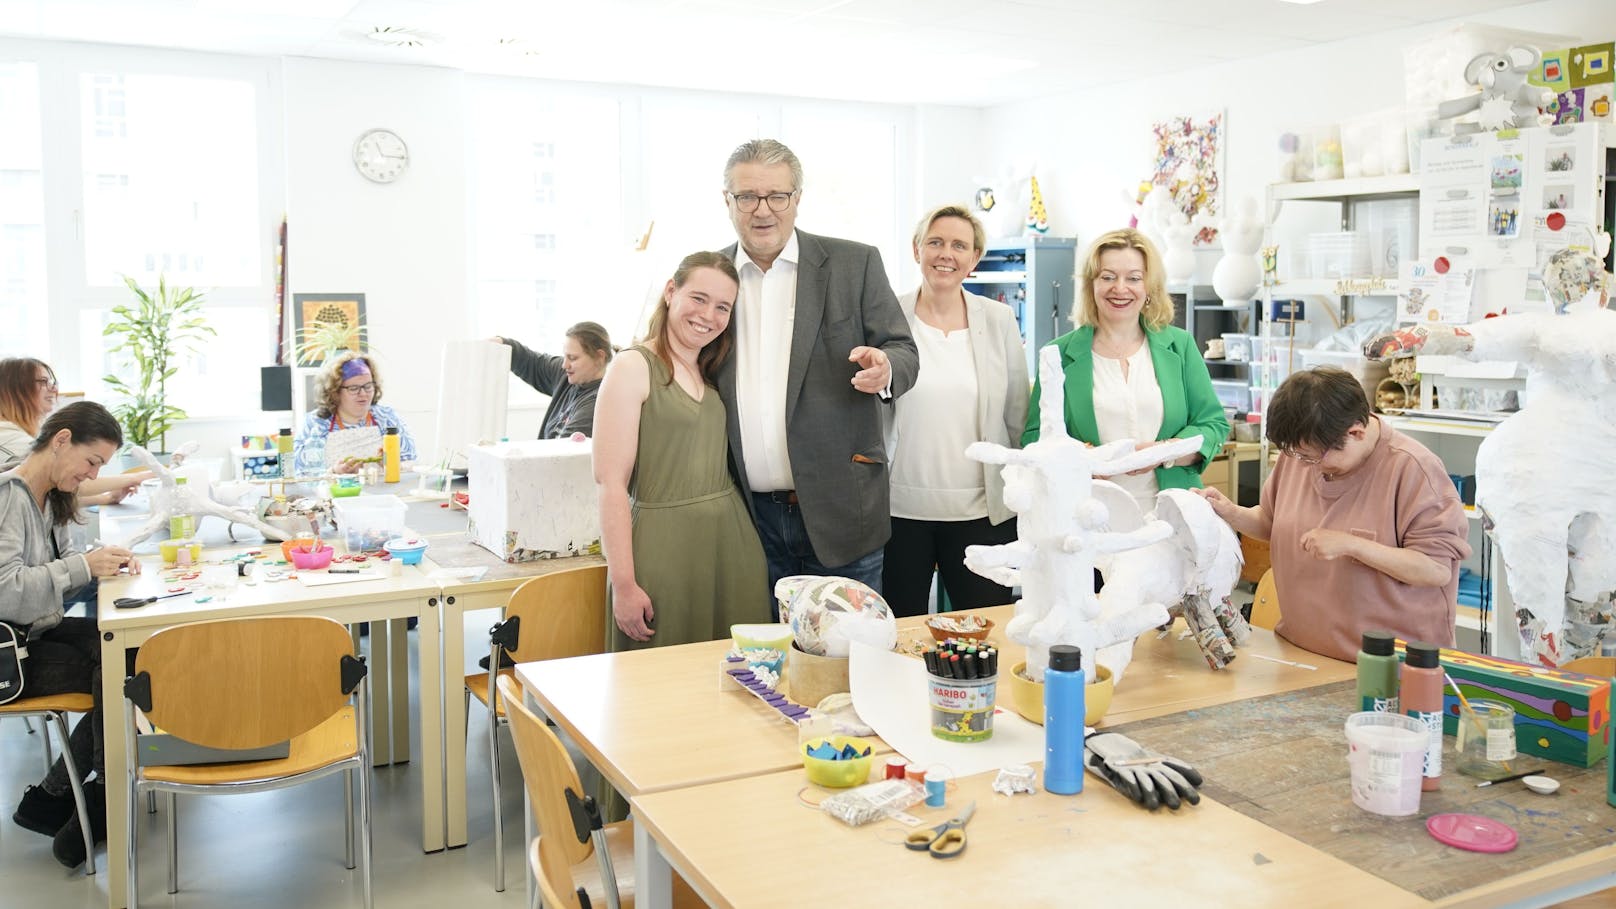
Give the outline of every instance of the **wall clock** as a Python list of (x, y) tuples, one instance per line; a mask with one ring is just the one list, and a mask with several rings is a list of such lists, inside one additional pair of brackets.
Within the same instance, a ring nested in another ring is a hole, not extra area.
[(409, 164), (409, 154), (406, 144), (397, 134), (389, 130), (377, 128), (366, 131), (356, 141), (353, 148), (353, 164), (362, 176), (376, 183), (385, 184), (393, 182), (403, 175)]

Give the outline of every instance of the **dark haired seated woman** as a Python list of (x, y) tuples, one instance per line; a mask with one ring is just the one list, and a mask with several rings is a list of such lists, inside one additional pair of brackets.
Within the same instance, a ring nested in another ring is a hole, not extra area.
[(512, 347), (511, 373), (551, 399), (540, 427), (539, 439), (568, 438), (574, 433), (592, 436), (597, 395), (608, 364), (615, 353), (606, 329), (597, 323), (585, 321), (575, 324), (567, 330), (561, 356), (535, 352), (514, 339), (495, 336), (494, 340)]
[(1344, 370), (1329, 367), (1294, 373), (1280, 386), (1267, 407), (1268, 440), (1282, 452), (1255, 507), (1238, 507), (1213, 487), (1199, 491), (1237, 532), (1270, 541), (1274, 576), (1282, 614), (1274, 631), (1308, 651), (1354, 661), (1364, 630), (1389, 629), (1404, 638), (1453, 645), (1459, 563), (1470, 554), (1464, 508), (1441, 460), (1422, 445), (1376, 418), (1360, 382)]
[[(105, 839), (102, 722), (100, 695), (100, 641), (95, 619), (63, 616), (63, 602), (69, 592), (99, 578), (117, 575), (122, 567), (138, 573), (141, 565), (127, 549), (109, 546), (84, 553), (74, 549), (65, 525), (78, 518), (77, 491), (113, 457), (123, 440), (117, 421), (99, 404), (77, 401), (50, 415), (22, 462), (0, 475), (0, 619), (26, 630), (28, 656), (23, 660), (24, 692), (29, 697), (65, 693), (91, 693), (96, 699), (93, 711), (81, 719), (70, 736), (69, 747), (77, 767), (98, 777), (84, 787), (96, 842)], [(53, 854), (64, 865), (75, 868), (85, 860), (85, 848), (64, 762), (59, 759), (39, 784), (27, 788), (14, 815), (14, 822), (30, 830), (54, 837)]]

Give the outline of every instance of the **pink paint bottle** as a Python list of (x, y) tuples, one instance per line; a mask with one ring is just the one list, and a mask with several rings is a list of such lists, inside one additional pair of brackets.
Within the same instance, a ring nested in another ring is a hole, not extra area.
[(1401, 672), (1400, 705), (1405, 714), (1423, 723), (1430, 732), (1421, 778), (1421, 791), (1434, 791), (1440, 787), (1443, 738), (1444, 686), (1444, 674), (1440, 664), (1440, 649), (1438, 645), (1425, 642), (1410, 641), (1405, 646), (1406, 656)]

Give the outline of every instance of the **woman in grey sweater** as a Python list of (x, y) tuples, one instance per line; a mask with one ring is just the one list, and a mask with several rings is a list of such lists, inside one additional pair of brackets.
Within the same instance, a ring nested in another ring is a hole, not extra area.
[[(78, 767), (94, 769), (98, 779), (84, 785), (96, 842), (105, 838), (100, 669), (100, 642), (95, 620), (63, 616), (65, 595), (97, 578), (115, 576), (124, 568), (137, 573), (141, 565), (127, 549), (108, 546), (85, 553), (74, 550), (65, 525), (79, 518), (77, 492), (82, 484), (94, 478), (123, 442), (118, 422), (98, 403), (78, 402), (62, 408), (48, 418), (21, 463), (0, 475), (0, 619), (25, 631), (29, 655), (23, 660), (24, 694), (29, 697), (63, 693), (89, 693), (96, 697), (95, 708), (75, 726), (68, 743)], [(65, 866), (76, 867), (85, 860), (85, 848), (64, 762), (59, 759), (39, 785), (27, 787), (13, 818), (28, 830), (54, 836), (53, 853)]]
[(606, 329), (595, 322), (579, 322), (567, 330), (561, 356), (535, 352), (514, 339), (499, 337), (493, 339), (512, 347), (511, 372), (538, 391), (551, 397), (539, 434), (540, 439), (565, 438), (577, 433), (592, 437), (596, 397), (607, 366), (614, 352)]

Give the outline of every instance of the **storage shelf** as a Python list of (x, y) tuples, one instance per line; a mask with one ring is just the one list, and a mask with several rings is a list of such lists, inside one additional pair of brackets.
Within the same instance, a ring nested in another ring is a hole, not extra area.
[(1212, 304), (1196, 304), (1193, 308), (1198, 311), (1215, 311), (1244, 312), (1250, 309), (1251, 305), (1251, 301), (1243, 301), (1243, 302)]
[(1418, 432), (1434, 434), (1485, 438), (1491, 434), (1495, 424), (1469, 423), (1465, 422), (1395, 415), (1381, 415), (1388, 424), (1402, 432)]
[(1273, 294), (1276, 299), (1284, 299), (1293, 296), (1305, 295), (1338, 297), (1345, 296), (1396, 296), (1399, 289), (1399, 279), (1382, 277), (1360, 277), (1356, 278), (1316, 278), (1287, 280), (1273, 287)]
[(1388, 176), (1299, 183), (1273, 184), (1269, 187), (1270, 198), (1275, 201), (1292, 200), (1337, 201), (1345, 199), (1360, 199), (1403, 194), (1415, 192), (1419, 189), (1418, 176), (1411, 174), (1398, 174)]

